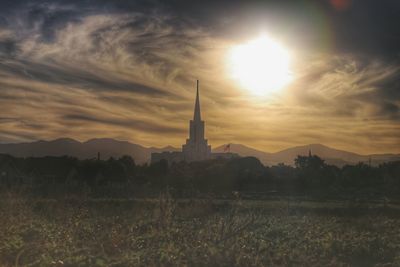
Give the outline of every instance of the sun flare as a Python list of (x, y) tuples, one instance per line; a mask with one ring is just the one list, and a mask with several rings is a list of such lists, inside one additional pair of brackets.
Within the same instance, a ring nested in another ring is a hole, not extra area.
[(229, 56), (229, 62), (230, 72), (233, 78), (237, 80), (242, 86), (256, 95), (266, 95), (278, 90), (285, 86), (292, 80), (289, 69), (290, 61), (290, 57), (288, 52), (282, 45), (268, 37), (264, 35), (256, 39), (241, 45), (236, 46), (231, 49)]

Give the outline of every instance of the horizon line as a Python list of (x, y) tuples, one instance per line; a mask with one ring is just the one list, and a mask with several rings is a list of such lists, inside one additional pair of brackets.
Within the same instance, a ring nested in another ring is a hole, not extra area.
[[(158, 146), (147, 146), (127, 140), (120, 140), (115, 138), (109, 137), (96, 137), (85, 140), (87, 141), (82, 141), (69, 137), (60, 137), (58, 138), (45, 140), (43, 139), (39, 139), (28, 141), (14, 142), (4, 143), (0, 140), (0, 145), (10, 145), (15, 144), (13, 145), (32, 143), (43, 141), (44, 142), (50, 142), (60, 140), (64, 140), (68, 139), (82, 144), (92, 140), (101, 139), (108, 139), (120, 142), (127, 142), (134, 145), (138, 145), (149, 149), (153, 148), (158, 149), (162, 149), (168, 147), (176, 148), (177, 150), (181, 148), (169, 144), (164, 146), (156, 147)], [(340, 149), (333, 147), (320, 143), (313, 143), (298, 145), (290, 146), (280, 150), (273, 152), (266, 151), (241, 143), (226, 142), (220, 145), (215, 146), (214, 150), (228, 144), (241, 145), (251, 149), (259, 151), (259, 152), (272, 154), (277, 153), (284, 151), (288, 149), (307, 146), (317, 145), (324, 146), (328, 148), (336, 150), (355, 154), (361, 156), (385, 155), (400, 155), (400, 151), (395, 153), (390, 153), (386, 152), (382, 153), (362, 154), (355, 152), (347, 150)]]

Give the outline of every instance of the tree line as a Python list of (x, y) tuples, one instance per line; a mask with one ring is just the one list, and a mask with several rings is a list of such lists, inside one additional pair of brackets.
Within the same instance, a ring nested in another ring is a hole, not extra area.
[(296, 157), (294, 166), (279, 164), (271, 167), (265, 166), (255, 157), (246, 157), (230, 159), (219, 159), (188, 163), (184, 162), (174, 163), (170, 165), (165, 161), (152, 164), (137, 165), (132, 157), (126, 156), (117, 159), (113, 158), (106, 160), (91, 159), (81, 160), (69, 156), (57, 157), (38, 157), (18, 158), (7, 155), (0, 155), (0, 190), (4, 192), (15, 190), (44, 197), (51, 197), (60, 195), (85, 194), (94, 197), (132, 197), (156, 195), (167, 188), (178, 197), (190, 197), (205, 194), (212, 194), (229, 197), (232, 192), (239, 192), (245, 195), (257, 197), (282, 196), (301, 196), (333, 198), (361, 197), (370, 199), (399, 196), (400, 190), (400, 162), (385, 163), (376, 167), (361, 163), (354, 165), (346, 165), (341, 168), (326, 164), (322, 159), (315, 155)]

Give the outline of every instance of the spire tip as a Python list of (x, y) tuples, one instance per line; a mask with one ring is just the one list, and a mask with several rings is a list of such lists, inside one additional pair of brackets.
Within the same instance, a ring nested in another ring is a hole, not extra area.
[(199, 80), (197, 80), (197, 87), (196, 96), (195, 107), (194, 116), (194, 120), (199, 120), (200, 122), (201, 118), (200, 111), (199, 92)]

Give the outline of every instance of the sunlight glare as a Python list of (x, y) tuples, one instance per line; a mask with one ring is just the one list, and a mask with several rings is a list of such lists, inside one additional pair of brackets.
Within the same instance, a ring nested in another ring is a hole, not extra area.
[(281, 45), (267, 36), (263, 35), (256, 39), (248, 42), (244, 44), (233, 47), (230, 52), (230, 57), (229, 64), (232, 77), (238, 81), (242, 86), (256, 95), (266, 95), (278, 90), (288, 84), (291, 80), (291, 76), (289, 72), (289, 67), (290, 59), (288, 51)]

